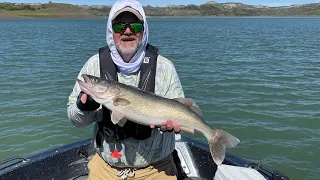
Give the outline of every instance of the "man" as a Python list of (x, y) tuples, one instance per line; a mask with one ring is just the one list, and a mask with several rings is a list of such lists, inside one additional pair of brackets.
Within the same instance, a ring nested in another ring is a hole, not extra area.
[[(175, 143), (175, 133), (180, 132), (180, 127), (169, 120), (161, 125), (160, 130), (152, 125), (150, 127), (137, 124), (131, 121), (124, 119), (114, 126), (110, 120), (110, 111), (96, 102), (90, 97), (82, 92), (80, 92), (79, 85), (76, 83), (70, 96), (67, 109), (69, 118), (74, 125), (79, 126), (86, 126), (95, 122), (94, 134), (97, 153), (90, 161), (88, 165), (90, 180), (101, 179), (167, 179), (165, 180), (177, 179), (177, 171), (171, 155), (174, 149)], [(99, 49), (99, 54), (94, 55), (88, 60), (79, 73), (78, 78), (82, 79), (81, 74), (87, 74), (118, 81), (128, 85), (136, 86), (142, 89), (170, 99), (174, 98), (185, 97), (176, 71), (173, 64), (167, 59), (159, 55), (156, 48), (148, 44), (148, 26), (145, 14), (141, 4), (134, 0), (117, 0), (111, 10), (108, 18), (106, 39), (108, 46)]]

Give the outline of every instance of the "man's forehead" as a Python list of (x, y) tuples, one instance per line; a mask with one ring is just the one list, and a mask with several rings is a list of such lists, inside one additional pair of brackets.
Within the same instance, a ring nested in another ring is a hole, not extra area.
[(138, 17), (132, 13), (127, 11), (121, 13), (112, 21), (115, 22), (136, 22), (140, 21)]

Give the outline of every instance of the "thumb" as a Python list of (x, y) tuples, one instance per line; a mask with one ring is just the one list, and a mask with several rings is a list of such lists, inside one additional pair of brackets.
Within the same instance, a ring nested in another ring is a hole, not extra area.
[(81, 97), (81, 101), (84, 105), (86, 103), (87, 99), (87, 94), (83, 94)]

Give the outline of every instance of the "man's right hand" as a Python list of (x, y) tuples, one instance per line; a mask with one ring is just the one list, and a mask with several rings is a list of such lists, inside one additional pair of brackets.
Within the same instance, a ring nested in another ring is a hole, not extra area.
[(99, 108), (100, 106), (100, 104), (93, 100), (90, 96), (86, 94), (81, 91), (79, 94), (76, 104), (79, 109), (83, 111), (93, 111)]

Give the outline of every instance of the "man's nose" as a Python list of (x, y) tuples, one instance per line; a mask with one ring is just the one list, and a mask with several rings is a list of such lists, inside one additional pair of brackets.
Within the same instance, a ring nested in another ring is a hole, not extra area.
[(130, 28), (129, 27), (128, 25), (125, 30), (124, 34), (131, 34), (132, 33)]

